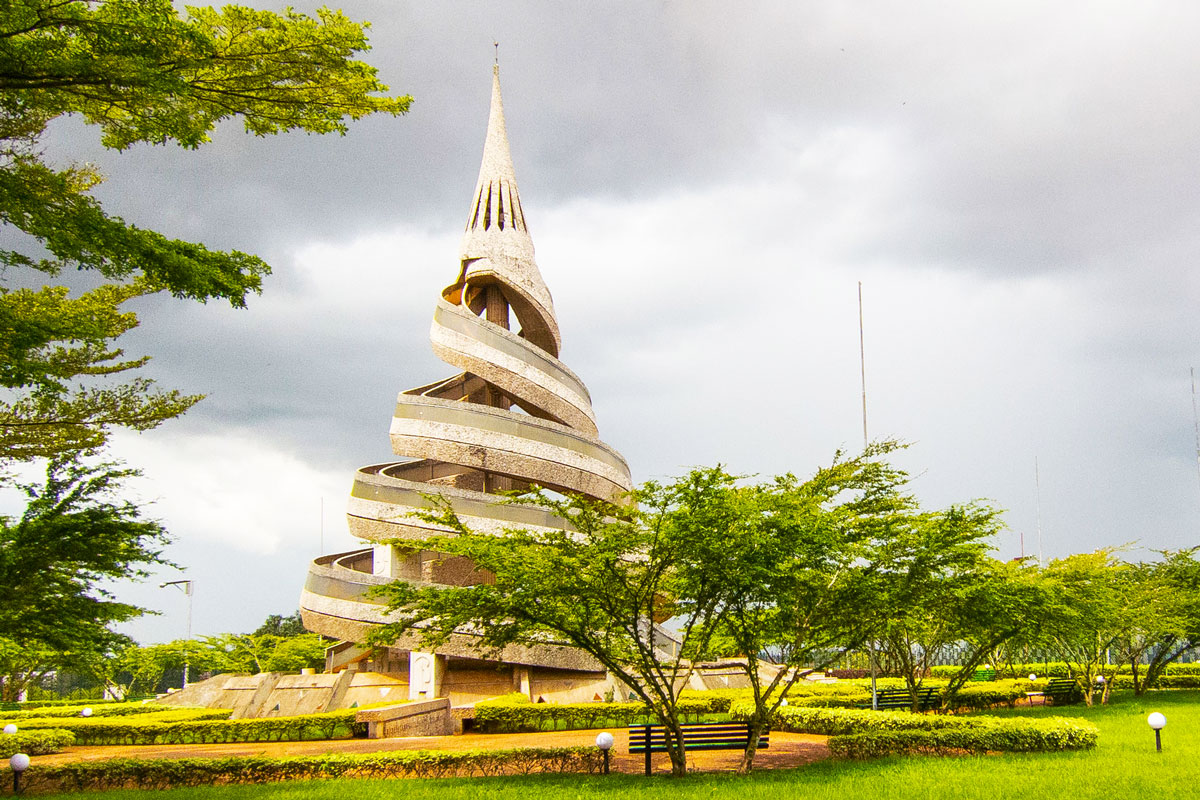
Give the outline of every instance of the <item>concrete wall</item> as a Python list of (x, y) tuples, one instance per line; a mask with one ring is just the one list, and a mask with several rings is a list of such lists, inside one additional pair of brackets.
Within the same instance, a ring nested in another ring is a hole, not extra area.
[(455, 732), (455, 719), (451, 712), (450, 703), (445, 697), (432, 700), (399, 704), (382, 708), (362, 710), (356, 716), (356, 722), (367, 722), (369, 738), (388, 738), (406, 736), (439, 736), (450, 735)]

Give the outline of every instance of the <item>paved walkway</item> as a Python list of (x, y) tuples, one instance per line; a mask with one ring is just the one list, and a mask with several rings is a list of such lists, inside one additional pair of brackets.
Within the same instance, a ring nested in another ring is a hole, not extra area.
[[(252, 755), (276, 756), (339, 753), (369, 753), (408, 749), (441, 750), (505, 749), (523, 747), (594, 746), (597, 730), (584, 730), (515, 734), (469, 734), (443, 737), (411, 737), (384, 739), (357, 739), (322, 741), (184, 745), (71, 747), (58, 754), (37, 756), (36, 763), (46, 765), (123, 757), (130, 758), (177, 758), (198, 757), (211, 758)], [(754, 766), (759, 769), (796, 767), (828, 757), (827, 737), (804, 734), (771, 732), (769, 749), (758, 751)], [(703, 771), (723, 771), (736, 769), (741, 759), (741, 751), (700, 751), (688, 755), (692, 768)], [(629, 755), (627, 733), (620, 729), (612, 731), (617, 741), (612, 750), (612, 769), (619, 772), (640, 773), (644, 768), (643, 755)], [(669, 761), (665, 754), (655, 755), (654, 770), (669, 772)]]

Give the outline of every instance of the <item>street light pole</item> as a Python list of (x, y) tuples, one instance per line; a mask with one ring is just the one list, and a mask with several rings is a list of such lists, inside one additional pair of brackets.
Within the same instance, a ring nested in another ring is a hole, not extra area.
[(169, 586), (178, 586), (187, 595), (187, 622), (186, 635), (183, 645), (183, 669), (182, 688), (186, 689), (189, 682), (188, 646), (192, 633), (192, 608), (193, 580), (182, 580), (170, 581), (160, 584), (160, 589)]

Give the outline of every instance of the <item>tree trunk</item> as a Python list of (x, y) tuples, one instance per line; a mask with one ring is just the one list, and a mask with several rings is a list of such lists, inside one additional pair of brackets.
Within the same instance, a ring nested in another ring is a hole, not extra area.
[(672, 726), (668, 727), (668, 754), (671, 761), (672, 777), (682, 777), (686, 775), (686, 755), (681, 732), (679, 725), (676, 721)]
[(738, 768), (738, 774), (747, 774), (751, 772), (754, 758), (757, 752), (759, 739), (763, 730), (766, 726), (766, 720), (757, 713), (748, 721), (748, 731), (749, 735), (747, 747), (743, 754), (743, 758)]

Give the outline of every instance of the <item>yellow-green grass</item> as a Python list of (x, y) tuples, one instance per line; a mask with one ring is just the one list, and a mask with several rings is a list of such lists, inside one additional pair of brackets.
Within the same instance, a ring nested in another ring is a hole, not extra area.
[[(782, 797), (809, 800), (948, 798), (979, 800), (1068, 797), (1072, 800), (1110, 800), (1121, 797), (1180, 797), (1200, 784), (1200, 690), (1154, 692), (1141, 699), (1119, 694), (1108, 707), (1071, 706), (1052, 710), (1057, 715), (1083, 717), (1100, 727), (1100, 743), (1094, 751), (1044, 754), (1019, 754), (973, 757), (898, 757), (862, 762), (829, 760), (794, 770), (762, 771), (746, 778), (734, 775), (702, 775), (679, 779), (628, 775), (594, 776), (557, 776), (409, 781), (330, 781), (170, 790), (161, 800), (343, 800), (351, 792), (356, 800), (393, 800), (400, 792), (408, 800), (446, 800), (492, 798), (499, 800), (585, 799), (622, 800), (653, 798), (668, 800), (737, 796), (739, 800), (777, 800)], [(1164, 753), (1157, 753), (1146, 717), (1152, 711), (1162, 711), (1169, 721), (1163, 732)], [(106, 800), (145, 800), (145, 793), (120, 791), (103, 794)], [(1052, 709), (1031, 708), (995, 712), (1000, 716), (1049, 714)]]

